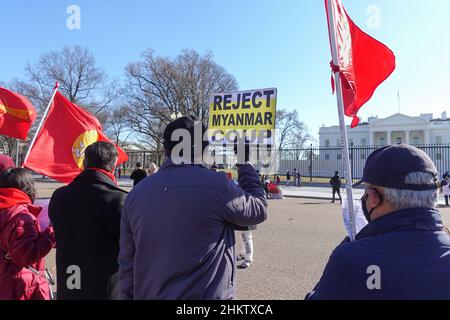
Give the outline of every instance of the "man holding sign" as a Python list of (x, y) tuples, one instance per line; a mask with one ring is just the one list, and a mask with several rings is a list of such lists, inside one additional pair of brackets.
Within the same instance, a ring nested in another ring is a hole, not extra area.
[[(257, 147), (258, 152), (261, 144), (265, 144), (265, 149), (269, 145), (273, 145), (273, 131), (275, 128), (275, 121), (277, 90), (274, 88), (228, 93), (214, 94), (210, 100), (210, 112), (209, 125), (210, 135), (213, 141), (217, 141), (218, 135), (223, 135), (225, 138), (224, 144), (234, 143), (234, 149), (238, 157), (238, 165), (251, 159), (252, 164), (256, 165), (263, 161), (260, 151), (257, 154), (257, 161), (254, 157), (250, 157), (251, 145)], [(236, 225), (235, 230), (243, 232), (241, 234), (245, 249), (245, 255), (238, 255), (238, 260), (244, 260), (237, 268), (247, 269), (253, 261), (253, 243), (251, 230), (256, 230), (256, 226), (240, 226)], [(246, 154), (242, 157), (242, 153)]]

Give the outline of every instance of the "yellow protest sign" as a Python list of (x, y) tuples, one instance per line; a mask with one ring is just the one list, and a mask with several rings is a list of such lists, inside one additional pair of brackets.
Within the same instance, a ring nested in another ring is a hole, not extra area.
[(271, 130), (275, 129), (275, 120), (277, 96), (277, 89), (271, 88), (269, 89), (263, 89), (246, 91), (242, 91), (231, 93), (222, 93), (211, 95), (209, 103), (209, 130), (225, 132), (232, 130)]

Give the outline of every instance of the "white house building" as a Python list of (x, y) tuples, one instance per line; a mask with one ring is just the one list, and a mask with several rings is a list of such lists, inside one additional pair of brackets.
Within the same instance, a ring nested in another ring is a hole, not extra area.
[[(383, 119), (375, 117), (369, 118), (368, 122), (362, 123), (355, 129), (348, 128), (348, 136), (350, 148), (350, 155), (353, 177), (361, 177), (367, 157), (379, 146), (401, 143), (406, 143), (418, 146), (428, 153), (438, 168), (440, 173), (450, 169), (450, 143), (450, 119), (445, 111), (439, 119), (434, 119), (432, 114), (423, 114), (418, 117), (412, 117), (398, 113)], [(301, 168), (302, 172), (308, 172), (314, 176), (323, 177), (331, 176), (335, 170), (343, 172), (343, 162), (340, 131), (339, 126), (323, 127), (319, 130), (320, 147), (315, 150), (316, 157), (312, 163), (307, 159), (286, 159), (281, 162), (281, 168), (285, 170), (295, 168)], [(442, 147), (438, 145), (448, 145)]]
[[(443, 112), (440, 119), (433, 119), (433, 114), (422, 114), (418, 117), (412, 117), (398, 113), (383, 119), (379, 119), (376, 117), (369, 118), (368, 122), (362, 123), (356, 128), (347, 130), (348, 134), (349, 143), (358, 146), (380, 146), (401, 143), (405, 143), (415, 145), (433, 145), (450, 144), (450, 118), (447, 118), (447, 113)], [(323, 126), (319, 131), (320, 143), (320, 147), (341, 147), (340, 131), (339, 126), (335, 126), (327, 127)]]

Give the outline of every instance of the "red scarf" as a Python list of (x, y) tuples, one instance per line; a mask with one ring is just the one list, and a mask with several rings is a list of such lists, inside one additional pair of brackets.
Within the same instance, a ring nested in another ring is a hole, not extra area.
[(31, 200), (28, 195), (25, 194), (25, 193), (18, 189), (12, 188), (0, 188), (0, 210), (1, 210), (13, 207), (16, 205), (21, 204), (32, 204)]
[(103, 169), (91, 167), (86, 169), (91, 170), (92, 170), (103, 173), (103, 174), (107, 176), (117, 185), (117, 181), (116, 178), (112, 172), (109, 172)]

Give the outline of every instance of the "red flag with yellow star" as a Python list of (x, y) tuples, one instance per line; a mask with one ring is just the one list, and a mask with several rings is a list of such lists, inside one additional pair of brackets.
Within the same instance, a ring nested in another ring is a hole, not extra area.
[(0, 87), (0, 134), (14, 138), (25, 140), (26, 139), (31, 126), (35, 120), (37, 115), (35, 108), (32, 105), (24, 96), (10, 91), (4, 88)]
[[(25, 167), (64, 183), (70, 183), (83, 169), (84, 152), (87, 147), (97, 141), (106, 141), (111, 142), (102, 131), (102, 127), (98, 120), (90, 113), (68, 100), (61, 94), (57, 92), (49, 112), (47, 119), (46, 119), (27, 160), (24, 164)], [(118, 164), (128, 161), (128, 156), (120, 147), (116, 146), (119, 154)]]

